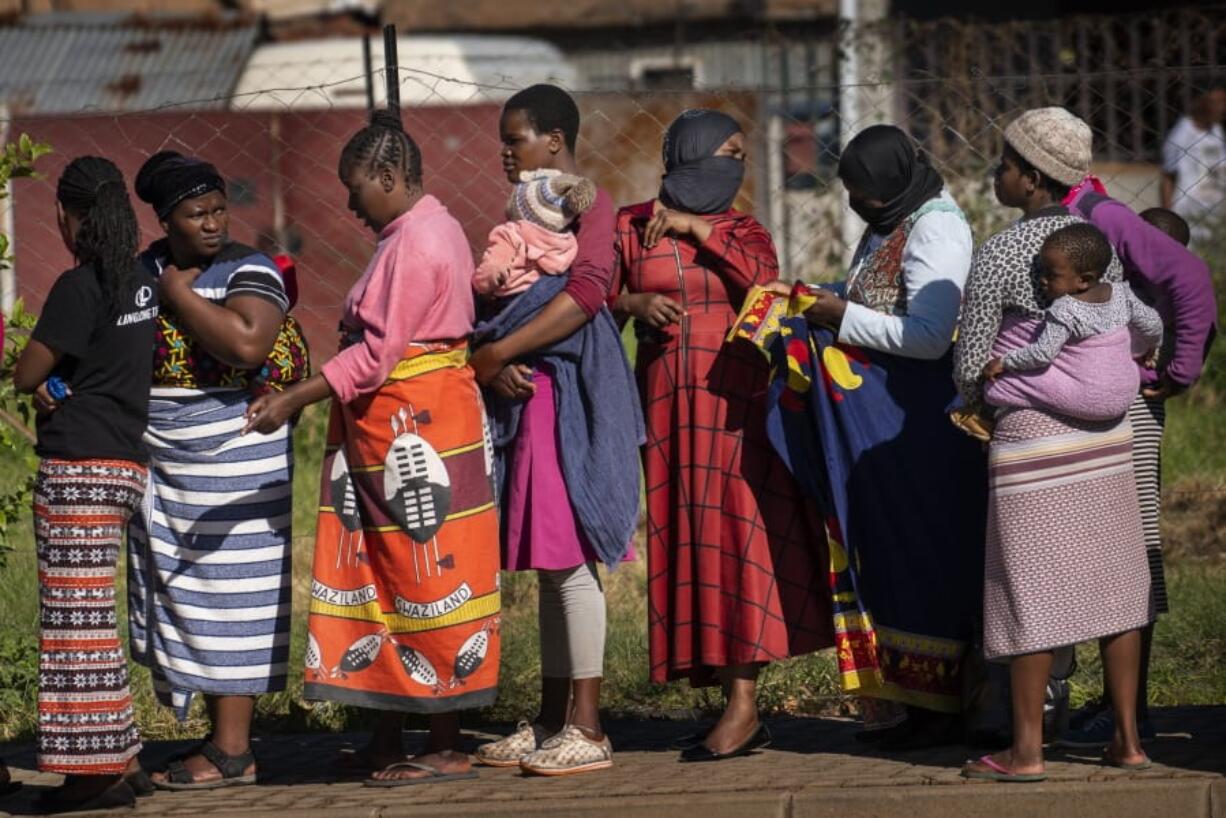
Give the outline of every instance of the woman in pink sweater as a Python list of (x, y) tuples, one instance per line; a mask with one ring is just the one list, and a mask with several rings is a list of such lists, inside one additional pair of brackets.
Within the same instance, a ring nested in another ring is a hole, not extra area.
[(497, 691), (499, 655), (499, 533), (493, 493), (492, 456), (479, 389), (468, 363), (467, 337), (474, 323), (472, 255), (460, 225), (439, 201), (422, 190), (420, 152), (393, 113), (381, 112), (344, 147), (338, 172), (349, 193), (349, 206), (379, 238), (373, 259), (345, 300), (341, 351), (307, 381), (251, 403), (248, 429), (274, 429), (308, 404), (333, 397), (327, 452), (323, 463), (306, 660), (304, 697), (399, 713), (421, 713), (431, 716), (427, 753), (406, 760), (401, 744), (402, 717), (380, 718), (368, 747), (353, 755), (348, 766), (369, 772), (368, 786), (386, 787), (475, 777), (467, 755), (459, 750), (458, 710), (492, 705)]

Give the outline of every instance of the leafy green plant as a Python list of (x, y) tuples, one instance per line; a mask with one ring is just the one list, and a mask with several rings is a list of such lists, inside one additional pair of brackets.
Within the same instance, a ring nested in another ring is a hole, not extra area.
[[(0, 459), (16, 474), (7, 474), (0, 492), (0, 565), (9, 549), (8, 535), (10, 522), (28, 506), (37, 461), (33, 452), (32, 409), (28, 399), (16, 395), (12, 387), (10, 373), (28, 338), (28, 333), (34, 323), (34, 317), (26, 312), (19, 300), (6, 320), (4, 347), (0, 355)], [(9, 198), (9, 180), (36, 176), (35, 161), (52, 151), (50, 146), (33, 140), (28, 134), (21, 134), (17, 140), (0, 146), (0, 201)], [(0, 232), (0, 271), (10, 268), (13, 262), (9, 237)]]

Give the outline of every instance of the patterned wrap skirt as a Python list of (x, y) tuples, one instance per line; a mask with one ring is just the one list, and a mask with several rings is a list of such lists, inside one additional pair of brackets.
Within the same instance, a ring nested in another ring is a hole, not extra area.
[(1151, 621), (1150, 577), (1132, 463), (1132, 430), (1128, 420), (1092, 422), (1063, 418), (1033, 410), (1010, 410), (1000, 415), (989, 452), (989, 509), (984, 592), (984, 655), (991, 660), (1058, 648), (1139, 628)]
[(500, 654), (499, 524), (494, 499), (492, 449), (479, 390), (468, 364), (465, 343), (412, 345), (381, 389), (345, 405), (333, 401), (321, 487), (306, 653), (305, 697), (377, 709), (431, 714), (491, 705), (496, 697)]
[(35, 484), (34, 508), (40, 591), (40, 637), (37, 748), (40, 771), (82, 775), (113, 775), (121, 773), (141, 748), (129, 686), (128, 664), (117, 631), (116, 598), (116, 570), (122, 534), (128, 519), (140, 506), (148, 476), (145, 467), (125, 460), (73, 460), (43, 459)]

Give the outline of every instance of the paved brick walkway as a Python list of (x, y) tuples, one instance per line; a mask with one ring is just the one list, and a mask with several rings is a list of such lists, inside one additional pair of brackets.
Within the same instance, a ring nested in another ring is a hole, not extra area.
[[(695, 724), (664, 721), (617, 722), (607, 726), (617, 751), (612, 771), (560, 779), (521, 777), (517, 771), (480, 768), (480, 780), (383, 790), (363, 787), (359, 781), (336, 782), (329, 769), (340, 748), (360, 743), (359, 735), (288, 735), (263, 738), (256, 747), (263, 763), (261, 786), (200, 793), (161, 793), (141, 801), (133, 816), (207, 816), (211, 818), (333, 818), (370, 817), (458, 818), (520, 815), (637, 818), (641, 816), (724, 818), (732, 816), (922, 818), (929, 816), (1024, 816), (1226, 818), (1226, 707), (1157, 710), (1154, 718), (1161, 737), (1148, 748), (1156, 764), (1149, 772), (1128, 774), (1098, 765), (1092, 753), (1049, 752), (1050, 781), (1033, 786), (965, 782), (957, 772), (968, 751), (956, 748), (888, 756), (872, 753), (852, 741), (853, 723), (832, 719), (777, 719), (769, 722), (775, 739), (772, 748), (753, 756), (712, 765), (676, 764), (674, 753), (660, 749), (677, 736), (694, 731)], [(0, 748), (25, 788), (19, 795), (0, 803), (11, 814), (28, 814), (38, 789), (58, 783), (58, 776), (36, 774), (30, 747)], [(147, 747), (143, 758), (150, 767), (185, 744), (161, 743)], [(473, 747), (484, 737), (471, 733)]]

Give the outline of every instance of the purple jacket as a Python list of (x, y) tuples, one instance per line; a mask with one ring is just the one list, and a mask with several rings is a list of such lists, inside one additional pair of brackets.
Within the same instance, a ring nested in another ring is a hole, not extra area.
[[(1087, 187), (1066, 205), (1070, 211), (1087, 219), (1105, 234), (1121, 260), (1128, 283), (1154, 306), (1168, 328), (1173, 328), (1175, 343), (1173, 355), (1165, 370), (1171, 381), (1184, 386), (1191, 386), (1198, 378), (1216, 332), (1217, 307), (1209, 270), (1206, 263), (1178, 242), (1143, 220), (1125, 204), (1093, 191)], [(1142, 367), (1141, 379), (1143, 386), (1158, 382), (1159, 373)]]

